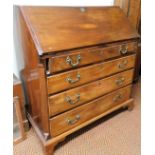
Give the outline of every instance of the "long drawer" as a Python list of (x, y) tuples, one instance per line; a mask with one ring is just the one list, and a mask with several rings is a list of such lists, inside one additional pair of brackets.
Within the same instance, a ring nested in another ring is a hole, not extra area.
[(57, 114), (65, 111), (72, 108), (77, 106), (94, 99), (105, 94), (124, 86), (129, 84), (132, 82), (133, 74), (133, 69), (130, 70), (126, 71), (125, 71), (109, 77), (81, 86), (64, 92), (53, 95), (48, 98), (49, 110), (49, 116), (53, 116)]
[(51, 76), (47, 78), (47, 84), (48, 94), (50, 94), (58, 92), (77, 86), (102, 78), (127, 69), (134, 67), (135, 61), (135, 54), (131, 55), (113, 60), (105, 62), (104, 62), (79, 69), (74, 70), (59, 74)]
[(122, 103), (130, 98), (131, 86), (132, 85), (125, 87), (109, 94), (92, 101), (92, 102), (89, 103), (76, 108), (67, 112), (57, 116), (50, 119), (50, 126), (51, 134), (52, 136), (56, 136), (66, 131), (79, 125), (80, 124), (85, 122), (91, 119), (92, 118), (97, 116), (101, 114), (107, 110), (117, 105)]
[(48, 67), (50, 73), (54, 73), (69, 69), (71, 69), (82, 66), (86, 65), (91, 64), (102, 61), (107, 59), (112, 58), (123, 55), (127, 53), (135, 52), (137, 42), (132, 42), (130, 43), (128, 43), (119, 45), (115, 45), (108, 47), (96, 47), (86, 48), (78, 50), (67, 51), (67, 53), (54, 55), (52, 58), (52, 55), (49, 59)]

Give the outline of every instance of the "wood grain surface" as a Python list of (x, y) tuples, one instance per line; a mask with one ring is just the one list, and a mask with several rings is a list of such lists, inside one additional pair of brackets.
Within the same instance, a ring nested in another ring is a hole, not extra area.
[[(121, 89), (107, 95), (92, 101), (92, 102), (89, 103), (79, 107), (70, 111), (57, 116), (51, 119), (50, 120), (51, 132), (52, 136), (56, 136), (70, 129), (75, 127), (84, 122), (96, 116), (117, 105), (118, 104), (123, 102), (129, 99), (131, 90), (131, 86), (127, 86), (127, 87)], [(121, 98), (115, 99), (120, 93), (122, 95)], [(71, 123), (73, 124), (69, 124), (69, 120)], [(54, 125), (54, 129), (53, 127)]]
[[(131, 83), (133, 78), (133, 69), (127, 71), (125, 71), (109, 77), (107, 78), (102, 79), (85, 85), (71, 89), (67, 91), (53, 95), (48, 98), (49, 108), (49, 116), (51, 116), (59, 113), (72, 108), (79, 105), (89, 101), (110, 92), (122, 87)], [(66, 101), (66, 97), (70, 96), (69, 97), (74, 101), (77, 100), (77, 96), (79, 93), (80, 97), (79, 101), (75, 104), (70, 104), (67, 102)], [(122, 83), (118, 85), (116, 82), (118, 80), (122, 78), (122, 76), (125, 80)]]
[(124, 40), (129, 39), (137, 38), (138, 36), (137, 32), (131, 26), (125, 15), (119, 7), (88, 7), (82, 10), (78, 7), (46, 7), (36, 6), (38, 7), (32, 6), (23, 6), (20, 8), (25, 16), (31, 32), (33, 33), (33, 38), (37, 47), (38, 45), (40, 50), (37, 52), (41, 55), (45, 53), (54, 52), (62, 50), (69, 49), (97, 44), (101, 44), (111, 42)]
[[(85, 65), (92, 64), (114, 58), (116, 58), (116, 57), (125, 55), (127, 55), (120, 52), (126, 48), (127, 48), (127, 54), (129, 54), (135, 52), (136, 50), (137, 43), (135, 42), (128, 42), (130, 43), (125, 43), (109, 45), (110, 46), (104, 47), (100, 46), (88, 48), (84, 48), (76, 50), (69, 50), (66, 52), (62, 53), (62, 52), (58, 54), (53, 56), (49, 56), (49, 62), (47, 67), (49, 68), (49, 72), (52, 74), (58, 72), (70, 69), (75, 69)], [(67, 58), (70, 58), (72, 63), (75, 64), (77, 65), (75, 66), (74, 64), (74, 67), (69, 63), (66, 62)], [(80, 60), (78, 60), (78, 56), (80, 56)]]
[[(135, 63), (135, 55), (136, 54), (124, 57), (123, 57), (109, 61), (100, 63), (79, 69), (73, 70), (66, 72), (54, 75), (47, 78), (47, 84), (48, 94), (56, 93), (61, 91), (64, 90), (72, 88), (89, 82), (94, 81), (107, 76), (123, 71), (134, 67)], [(78, 80), (74, 83), (69, 83), (71, 82), (67, 81), (67, 78), (71, 78), (71, 80)], [(77, 77), (80, 76), (80, 78)]]

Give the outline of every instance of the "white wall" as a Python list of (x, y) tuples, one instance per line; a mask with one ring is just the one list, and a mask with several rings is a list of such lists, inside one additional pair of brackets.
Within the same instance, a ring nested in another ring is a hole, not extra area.
[[(38, 1), (34, 3), (35, 2), (31, 3), (28, 1), (23, 4), (23, 1), (22, 4), (17, 3), (19, 4), (16, 5), (42, 5), (65, 6), (109, 6), (113, 5), (114, 1), (115, 0), (94, 0), (96, 1), (92, 0), (93, 1), (87, 0), (76, 0), (78, 1), (72, 0), (66, 0), (64, 1), (60, 0), (56, 0), (52, 2), (43, 1), (45, 2), (41, 3), (43, 2), (38, 2)], [(20, 42), (17, 40), (16, 31), (16, 27), (15, 22), (16, 24), (16, 17), (15, 19), (16, 14), (14, 11), (14, 43), (13, 60), (13, 71), (16, 76), (19, 77), (19, 73), (24, 67), (23, 55), (22, 55)]]
[(20, 57), (17, 57), (15, 50), (14, 48), (13, 50), (13, 71), (15, 75), (19, 77), (19, 71), (17, 63), (17, 60), (18, 62), (17, 58), (20, 59)]
[(13, 35), (14, 41), (13, 56), (13, 72), (19, 79), (19, 73), (24, 67), (24, 60), (22, 50), (22, 46), (19, 39), (16, 39), (20, 37), (17, 36), (17, 30), (19, 34), (19, 31), (20, 33), (19, 26), (17, 29), (18, 22), (16, 16), (17, 16), (16, 11), (14, 8), (13, 13), (13, 22), (14, 20), (13, 27)]

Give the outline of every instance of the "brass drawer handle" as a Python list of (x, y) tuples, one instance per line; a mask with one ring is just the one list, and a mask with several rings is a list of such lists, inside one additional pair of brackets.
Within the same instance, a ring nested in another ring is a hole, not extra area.
[(118, 64), (118, 68), (120, 69), (124, 69), (126, 66), (128, 62), (129, 61), (125, 60), (123, 61)]
[(78, 59), (76, 61), (78, 62), (74, 63), (73, 63), (72, 59), (71, 59), (69, 55), (66, 59), (66, 61), (70, 66), (75, 67), (79, 65), (80, 64), (81, 56), (79, 55), (78, 54), (76, 59)]
[(128, 51), (128, 47), (124, 46), (122, 46), (120, 50), (121, 55), (122, 54), (126, 54)]
[(113, 102), (116, 102), (122, 98), (122, 94), (118, 93), (120, 94), (118, 94), (113, 98)]
[(69, 125), (73, 125), (79, 121), (80, 119), (80, 115), (77, 115), (76, 114), (75, 119), (67, 119), (68, 126)]
[(76, 102), (80, 101), (80, 94), (76, 94), (76, 99), (77, 100), (73, 101), (70, 96), (67, 96), (65, 99), (66, 102), (72, 105), (78, 103)]
[(67, 82), (71, 84), (75, 83), (79, 81), (81, 77), (80, 78), (80, 74), (77, 74), (76, 79), (74, 81), (71, 77), (67, 77), (66, 80)]
[(122, 77), (120, 78), (115, 81), (118, 86), (122, 85), (125, 80), (125, 79), (126, 78)]

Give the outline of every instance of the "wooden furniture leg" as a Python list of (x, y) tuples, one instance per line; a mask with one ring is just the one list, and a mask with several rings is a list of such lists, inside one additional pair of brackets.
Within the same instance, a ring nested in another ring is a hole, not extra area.
[(63, 138), (59, 140), (52, 143), (50, 143), (43, 145), (43, 147), (44, 155), (54, 155), (54, 151), (57, 144), (65, 140), (65, 138)]
[(125, 104), (122, 108), (126, 109), (127, 107), (128, 111), (132, 111), (134, 107), (134, 101), (129, 102), (126, 106)]
[(56, 145), (57, 144), (54, 144), (49, 147), (45, 147), (43, 146), (44, 155), (54, 155), (54, 149)]
[(134, 107), (134, 102), (130, 102), (132, 103), (128, 104), (127, 109), (128, 107), (128, 111), (132, 111)]
[(43, 135), (39, 129), (38, 127), (37, 129), (36, 123), (34, 121), (31, 117), (29, 113), (27, 115), (28, 119), (30, 122), (33, 128), (41, 143), (43, 148), (44, 155), (54, 155), (54, 150), (57, 144), (65, 140), (66, 136), (64, 135), (58, 138), (51, 139), (47, 139), (46, 141), (46, 139)]

